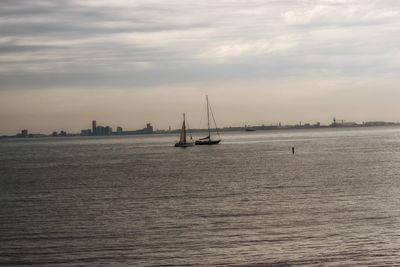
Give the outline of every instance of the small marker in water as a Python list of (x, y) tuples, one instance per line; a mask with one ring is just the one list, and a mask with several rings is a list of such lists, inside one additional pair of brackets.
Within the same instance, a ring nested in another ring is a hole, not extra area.
[(295, 154), (295, 149), (296, 148), (292, 147), (292, 154)]

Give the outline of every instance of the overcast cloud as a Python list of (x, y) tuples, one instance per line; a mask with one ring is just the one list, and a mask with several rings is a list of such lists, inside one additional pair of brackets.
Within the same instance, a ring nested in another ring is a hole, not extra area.
[[(373, 79), (375, 86), (385, 86), (385, 90), (397, 90), (399, 84), (398, 71), (400, 67), (400, 1), (394, 0), (252, 0), (248, 1), (230, 0), (218, 1), (134, 0), (92, 1), (2, 0), (0, 11), (0, 91), (57, 90), (69, 88), (81, 93), (92, 90), (142, 90), (146, 88), (177, 88), (186, 86), (197, 88), (206, 83), (230, 86), (238, 80), (244, 89), (255, 82), (262, 81), (266, 88), (278, 81), (284, 81), (289, 88), (300, 80), (305, 83), (322, 82), (319, 94), (332, 89), (324, 83), (343, 84), (343, 79), (355, 84), (358, 89), (363, 88), (359, 83)], [(13, 111), (2, 107), (3, 119), (11, 122)], [(305, 95), (316, 93), (303, 88)], [(10, 101), (4, 97), (10, 95), (4, 93), (1, 101)], [(199, 89), (199, 93), (209, 92)]]

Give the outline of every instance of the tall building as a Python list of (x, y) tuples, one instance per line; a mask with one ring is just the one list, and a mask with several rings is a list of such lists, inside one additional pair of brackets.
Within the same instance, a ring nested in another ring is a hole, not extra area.
[(92, 123), (92, 133), (93, 135), (97, 135), (97, 125), (95, 120), (93, 120)]
[(95, 130), (95, 135), (99, 135), (100, 136), (105, 135), (105, 127), (103, 126), (97, 126)]
[(107, 135), (111, 135), (112, 133), (112, 128), (110, 126), (106, 126), (104, 129), (104, 134)]

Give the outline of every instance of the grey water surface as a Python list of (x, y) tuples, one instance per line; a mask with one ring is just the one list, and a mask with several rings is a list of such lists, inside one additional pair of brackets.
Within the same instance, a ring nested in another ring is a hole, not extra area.
[[(21, 139), (0, 140), (0, 266), (258, 266), (391, 266), (400, 264), (400, 128), (384, 128), (332, 129), (223, 133), (221, 145), (178, 148), (172, 146), (179, 137), (172, 135), (129, 136), (96, 138), (88, 137)], [(292, 145), (297, 153), (290, 154)]]

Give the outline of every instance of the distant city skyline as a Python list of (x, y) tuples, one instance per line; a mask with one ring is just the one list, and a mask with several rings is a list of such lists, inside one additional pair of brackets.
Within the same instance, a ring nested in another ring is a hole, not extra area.
[(191, 128), (204, 128), (204, 95), (208, 94), (220, 126), (266, 125), (279, 123), (292, 124), (303, 122), (329, 124), (334, 117), (348, 121), (400, 121), (400, 79), (398, 73), (400, 66), (400, 2), (395, 0), (301, 0), (287, 1), (265, 0), (237, 1), (152, 0), (120, 1), (78, 1), (22, 0), (3, 2), (0, 12), (0, 111), (0, 135), (16, 134), (23, 129), (38, 133), (49, 133), (67, 129), (75, 133), (87, 128), (88, 121), (96, 120), (114, 128), (121, 126), (125, 129), (142, 129), (145, 122), (151, 122), (157, 129), (179, 128), (182, 112), (186, 112)]
[[(91, 123), (91, 128), (85, 129), (81, 129), (80, 132), (75, 132), (67, 130), (54, 131), (50, 134), (41, 132), (31, 132), (27, 129), (22, 129), (19, 133), (6, 135), (0, 134), (0, 138), (17, 137), (17, 138), (40, 137), (45, 137), (90, 136), (94, 137), (105, 136), (118, 136), (127, 135), (150, 134), (168, 134), (173, 133), (180, 134), (181, 128), (172, 129), (170, 125), (167, 129), (155, 129), (151, 123), (146, 123), (146, 127), (139, 129), (125, 129), (121, 126), (117, 126), (115, 131), (110, 125), (105, 126), (97, 124), (97, 121), (93, 120)], [(374, 121), (365, 121), (361, 123), (348, 121), (334, 117), (330, 124), (322, 124), (319, 122), (313, 123), (300, 121), (295, 124), (285, 124), (280, 122), (275, 124), (267, 124), (253, 125), (247, 124), (240, 126), (226, 126), (210, 129), (214, 132), (241, 131), (272, 130), (289, 130), (306, 129), (329, 128), (367, 127), (400, 126), (400, 122)], [(189, 128), (185, 128), (191, 133), (200, 133), (207, 132), (208, 128)]]

